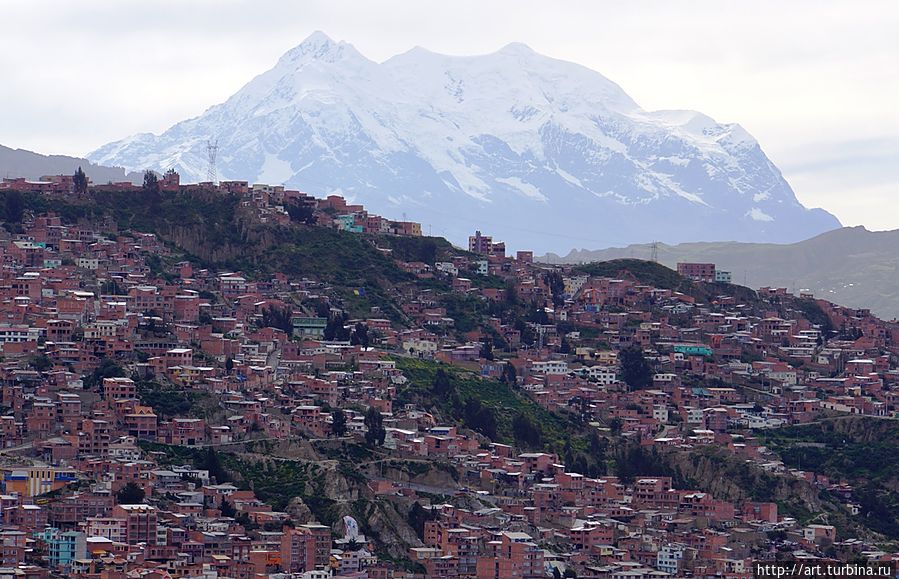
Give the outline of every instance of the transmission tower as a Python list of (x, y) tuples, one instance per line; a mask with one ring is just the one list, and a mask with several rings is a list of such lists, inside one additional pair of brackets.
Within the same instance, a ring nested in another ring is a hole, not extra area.
[(218, 146), (218, 138), (214, 141), (207, 141), (207, 156), (208, 160), (207, 175), (207, 180), (217, 185), (217, 178), (216, 161)]
[(658, 261), (658, 247), (659, 243), (658, 241), (654, 241), (651, 245), (651, 261), (657, 263)]

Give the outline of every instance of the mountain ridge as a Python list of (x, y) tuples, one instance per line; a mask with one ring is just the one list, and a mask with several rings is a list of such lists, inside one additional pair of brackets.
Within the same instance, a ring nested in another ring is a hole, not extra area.
[(127, 172), (123, 167), (109, 167), (96, 164), (87, 159), (62, 155), (47, 155), (23, 149), (14, 149), (0, 144), (0, 175), (12, 177), (23, 177), (29, 179), (37, 179), (45, 175), (72, 174), (80, 166), (94, 183), (118, 182), (129, 181), (135, 183), (141, 182), (143, 175), (138, 172)]
[(224, 102), (210, 107), (201, 115), (176, 124), (158, 136), (146, 132), (107, 144), (88, 155), (94, 161), (162, 171), (174, 167), (187, 181), (206, 179), (206, 141), (218, 140), (218, 174), (223, 178), (283, 184), (319, 195), (338, 193), (381, 213), (408, 212), (413, 219), (437, 225), (435, 231), (460, 243), (477, 227), (515, 247), (558, 251), (563, 243), (544, 232), (588, 232), (601, 246), (657, 239), (674, 243), (702, 238), (794, 242), (840, 225), (836, 218), (821, 209), (806, 209), (751, 135), (738, 124), (721, 124), (696, 111), (644, 111), (614, 82), (587, 67), (538, 54), (525, 45), (513, 43), (485, 56), (446, 56), (417, 47), (376, 64), (345, 42), (335, 42), (319, 31), (283, 55), (271, 69), (255, 77)]

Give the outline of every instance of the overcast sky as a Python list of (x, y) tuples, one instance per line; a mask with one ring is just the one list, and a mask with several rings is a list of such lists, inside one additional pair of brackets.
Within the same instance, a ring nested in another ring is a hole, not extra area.
[(510, 42), (524, 42), (540, 53), (590, 66), (619, 84), (645, 109), (695, 109), (723, 122), (738, 122), (753, 134), (786, 176), (804, 205), (828, 208), (846, 225), (862, 224), (871, 229), (899, 229), (899, 6), (896, 2), (765, 0), (738, 1), (701, 0), (550, 2), (463, 0), (426, 1), (162, 0), (135, 2), (124, 0), (1, 0), (0, 15), (0, 144), (42, 152), (82, 156), (103, 144), (137, 132), (159, 132), (222, 101), (315, 30), (348, 42), (377, 62), (418, 45), (437, 52), (464, 55), (490, 53)]

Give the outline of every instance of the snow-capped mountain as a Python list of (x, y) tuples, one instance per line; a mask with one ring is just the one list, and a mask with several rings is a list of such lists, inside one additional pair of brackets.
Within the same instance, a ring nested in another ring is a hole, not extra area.
[(206, 180), (208, 140), (218, 140), (218, 178), (287, 185), (318, 195), (339, 193), (377, 213), (420, 221), (427, 230), (460, 243), (477, 228), (516, 248), (566, 252), (574, 246), (604, 246), (656, 240), (668, 242), (728, 240), (794, 242), (840, 226), (835, 217), (820, 209), (806, 209), (751, 135), (737, 124), (720, 124), (696, 111), (644, 111), (617, 85), (591, 69), (539, 55), (523, 44), (511, 44), (490, 55), (467, 57), (445, 56), (418, 47), (380, 63), (369, 60), (345, 42), (335, 42), (319, 31), (282, 56), (272, 69), (253, 79), (232, 97), (195, 118), (178, 123), (160, 135), (140, 134), (105, 145), (88, 156), (95, 162), (135, 169), (177, 169), (185, 182)]

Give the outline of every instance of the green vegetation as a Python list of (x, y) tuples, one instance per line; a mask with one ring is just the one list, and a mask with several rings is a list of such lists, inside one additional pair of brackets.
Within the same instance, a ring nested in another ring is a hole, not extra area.
[(89, 181), (81, 166), (79, 166), (73, 175), (73, 192), (80, 195), (85, 195), (88, 191)]
[(500, 276), (494, 275), (486, 275), (472, 274), (469, 278), (472, 283), (472, 286), (478, 288), (484, 288), (505, 289), (506, 285), (506, 280)]
[(432, 265), (459, 252), (446, 239), (439, 237), (381, 236), (376, 238), (377, 244), (390, 249), (394, 258), (407, 262), (421, 262)]
[(573, 272), (604, 277), (632, 277), (641, 283), (683, 293), (703, 302), (708, 302), (721, 295), (731, 296), (741, 301), (753, 301), (757, 299), (755, 292), (748, 288), (734, 284), (718, 283), (697, 283), (683, 277), (673, 270), (655, 262), (636, 259), (616, 259), (607, 261), (595, 262), (573, 267)]
[(632, 346), (621, 351), (619, 355), (620, 361), (622, 378), (631, 390), (635, 390), (647, 388), (652, 385), (653, 370), (644, 357), (642, 349), (638, 347)]
[(426, 408), (438, 411), (443, 417), (480, 433), (497, 442), (515, 444), (537, 450), (545, 450), (581, 459), (585, 472), (605, 472), (602, 445), (595, 440), (596, 435), (574, 417), (548, 411), (509, 384), (491, 379), (484, 379), (460, 369), (428, 361), (399, 358), (396, 362), (410, 381), (398, 391), (394, 405), (414, 402)]
[(145, 492), (141, 486), (134, 482), (129, 482), (116, 493), (116, 499), (119, 504), (130, 505), (143, 503), (145, 496)]
[(269, 327), (279, 329), (290, 335), (293, 329), (291, 318), (291, 310), (289, 307), (283, 308), (277, 308), (274, 306), (269, 306), (262, 311), (262, 318), (260, 323), (261, 327)]
[[(208, 469), (218, 482), (231, 479), (236, 486), (243, 489), (252, 489), (258, 498), (270, 504), (277, 510), (284, 510), (292, 498), (300, 496), (321, 523), (329, 526), (337, 520), (336, 503), (325, 496), (320, 466), (312, 462), (282, 459), (255, 460), (235, 453), (160, 444), (141, 442), (141, 446), (146, 450), (161, 453), (159, 460), (161, 464), (182, 464), (189, 461), (195, 468)], [(212, 473), (219, 471), (218, 477)]]
[(478, 327), (487, 311), (487, 306), (484, 300), (476, 296), (449, 292), (442, 296), (442, 302), (447, 312), (447, 316), (453, 318), (456, 330), (460, 332), (470, 332)]
[(372, 406), (367, 409), (364, 419), (364, 423), (366, 427), (365, 437), (366, 443), (370, 446), (383, 445), (386, 435), (386, 430), (383, 425), (383, 417), (380, 411), (376, 408)]
[(3, 193), (3, 205), (4, 211), (3, 216), (5, 221), (11, 224), (20, 224), (24, 217), (24, 213), (26, 206), (24, 196), (19, 191), (8, 191)]
[(635, 259), (617, 259), (608, 261), (596, 262), (575, 266), (572, 271), (593, 276), (606, 277), (623, 277), (629, 275), (641, 283), (652, 285), (659, 288), (677, 291), (687, 294), (691, 294), (697, 290), (696, 284), (681, 276), (677, 272), (655, 262)]
[(118, 363), (113, 360), (105, 357), (95, 369), (88, 375), (83, 378), (84, 389), (92, 390), (100, 388), (102, 385), (103, 378), (124, 377), (125, 373), (124, 369)]
[(332, 411), (331, 416), (332, 420), (331, 429), (332, 434), (337, 437), (341, 437), (345, 435), (347, 430), (347, 422), (346, 415), (342, 409), (338, 408)]
[(437, 519), (437, 513), (428, 509), (423, 508), (421, 504), (416, 501), (412, 506), (408, 515), (408, 524), (413, 528), (420, 539), (424, 540), (424, 533), (425, 523), (428, 521)]
[(846, 480), (853, 486), (852, 498), (861, 506), (860, 516), (866, 526), (893, 539), (899, 539), (899, 497), (895, 490), (899, 484), (899, 425), (892, 421), (860, 418), (836, 418), (815, 424), (794, 426), (766, 432), (766, 443), (778, 453), (788, 466), (825, 475), (835, 482)]
[[(259, 222), (251, 212), (241, 207), (239, 196), (219, 193), (179, 193), (159, 191), (148, 194), (138, 194), (131, 192), (92, 192), (88, 198), (62, 201), (37, 194), (23, 195), (24, 206), (34, 212), (55, 211), (65, 222), (114, 220), (120, 229), (155, 233), (164, 241), (182, 249), (187, 257), (201, 266), (240, 271), (251, 277), (264, 277), (275, 272), (321, 279), (347, 291), (363, 290), (358, 309), (368, 311), (373, 306), (380, 306), (388, 314), (397, 315), (393, 303), (387, 296), (389, 288), (398, 283), (414, 281), (415, 277), (399, 269), (391, 257), (378, 250), (370, 237), (316, 226), (300, 225), (282, 226)], [(408, 244), (410, 252), (424, 252), (430, 244), (442, 248), (441, 241), (430, 238), (412, 242), (405, 238), (383, 237), (399, 247)], [(16, 201), (7, 195), (3, 201), (15, 207)]]
[(516, 415), (512, 421), (512, 431), (516, 443), (522, 446), (539, 449), (542, 444), (542, 432), (540, 427), (532, 421), (532, 419), (526, 414), (522, 413)]
[(828, 338), (832, 336), (834, 332), (834, 328), (830, 319), (814, 299), (803, 298), (805, 299), (794, 299), (793, 305), (810, 323), (819, 326), (824, 337)]
[(151, 406), (160, 418), (183, 416), (203, 417), (206, 413), (201, 403), (212, 401), (208, 392), (164, 384), (154, 381), (138, 381), (137, 386), (138, 395), (143, 405)]
[(28, 365), (38, 372), (45, 372), (53, 367), (53, 361), (45, 354), (41, 353), (29, 357), (28, 361)]
[(689, 488), (692, 481), (686, 479), (678, 473), (655, 448), (648, 449), (636, 444), (620, 447), (615, 456), (615, 475), (619, 477), (624, 484), (632, 484), (637, 476), (671, 476), (675, 486), (679, 488)]

